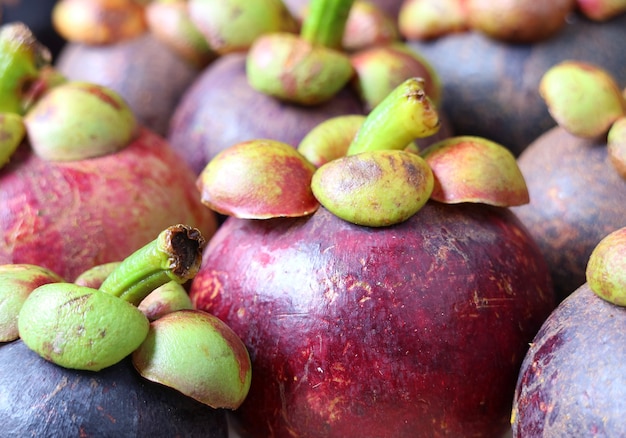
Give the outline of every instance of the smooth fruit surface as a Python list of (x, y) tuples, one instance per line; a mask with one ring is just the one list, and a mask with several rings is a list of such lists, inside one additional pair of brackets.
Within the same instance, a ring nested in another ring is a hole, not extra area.
[(53, 364), (41, 358), (20, 341), (0, 345), (0, 388), (0, 416), (3, 420), (3, 434), (10, 436), (108, 436), (133, 436), (139, 438), (149, 438), (159, 436), (183, 436), (191, 438), (228, 438), (228, 428), (224, 411), (210, 408), (172, 389), (143, 379), (134, 369), (129, 359), (98, 372), (70, 370)]
[(53, 163), (39, 158), (25, 145), (19, 149), (8, 164), (0, 170), (0, 203), (2, 210), (0, 217), (0, 263), (32, 263), (48, 268), (70, 281), (89, 268), (103, 263), (121, 260), (156, 237), (159, 232), (171, 225), (179, 223), (197, 227), (206, 238), (212, 235), (217, 225), (215, 215), (201, 204), (198, 191), (195, 186), (195, 176), (163, 139), (143, 129), (138, 138), (124, 150), (115, 154), (98, 158), (73, 162)]
[(625, 436), (626, 426), (623, 420), (623, 413), (626, 409), (626, 350), (623, 346), (623, 334), (626, 323), (626, 309), (612, 304), (600, 298), (585, 284), (563, 301), (547, 319), (533, 341), (522, 365), (515, 395), (511, 420), (513, 428), (513, 436), (517, 438), (536, 436), (553, 437), (578, 436)]
[(512, 208), (525, 225), (541, 249), (549, 266), (557, 294), (562, 300), (585, 282), (585, 269), (591, 253), (600, 240), (609, 233), (626, 225), (626, 182), (610, 163), (606, 143), (576, 137), (558, 126), (546, 132), (530, 145), (518, 159), (518, 163), (526, 182), (530, 196), (530, 203)]
[(496, 437), (507, 430), (517, 372), (530, 341), (555, 304), (548, 273), (540, 253), (514, 215), (506, 209), (472, 204), (447, 205), (431, 202), (402, 224), (383, 228), (362, 227), (343, 221), (321, 207), (311, 217), (257, 221), (228, 218), (205, 249), (202, 268), (193, 281), (190, 295), (196, 306), (221, 318), (243, 339), (252, 360), (253, 378), (248, 398), (236, 412), (243, 436), (309, 436), (430, 437), (439, 435)]

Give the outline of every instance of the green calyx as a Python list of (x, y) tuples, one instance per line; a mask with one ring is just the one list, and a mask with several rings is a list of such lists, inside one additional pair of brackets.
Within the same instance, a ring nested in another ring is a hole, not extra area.
[(71, 81), (59, 85), (50, 90), (41, 97), (28, 112), (24, 118), (31, 147), (41, 158), (52, 161), (73, 161), (101, 156), (114, 153), (128, 146), (137, 134), (138, 125), (135, 115), (122, 97), (116, 92), (106, 87), (88, 82)]
[(619, 306), (626, 306), (626, 228), (620, 228), (610, 233), (603, 238), (592, 251), (586, 269), (586, 278), (589, 288), (598, 296), (607, 301)]
[(19, 335), (26, 345), (48, 361), (67, 368), (96, 371), (115, 364), (138, 348), (148, 334), (149, 322), (142, 312), (129, 303), (97, 290), (69, 283), (51, 283), (37, 288), (31, 293), (21, 308), (18, 321)]
[(310, 5), (310, 10), (305, 19), (299, 36), (288, 33), (272, 33), (259, 37), (250, 48), (247, 56), (246, 69), (250, 85), (256, 90), (283, 100), (304, 105), (315, 105), (329, 100), (353, 78), (354, 70), (348, 56), (340, 49), (346, 22), (353, 0), (313, 0)]
[(175, 225), (161, 232), (157, 238), (132, 254), (116, 266), (97, 289), (72, 283), (59, 282), (36, 287), (24, 302), (19, 313), (18, 326), (19, 335), (27, 346), (49, 361), (68, 368), (96, 371), (115, 364), (138, 348), (147, 336), (149, 328), (149, 320), (137, 306), (143, 299), (160, 286), (172, 281), (183, 282), (194, 277), (199, 268), (205, 241), (197, 229), (182, 225)]
[(578, 61), (564, 61), (547, 70), (541, 79), (539, 87), (540, 94), (545, 101), (551, 115), (558, 124), (573, 135), (585, 138), (595, 138), (606, 135), (611, 125), (618, 119), (626, 115), (626, 101), (614, 78), (606, 71), (598, 66)]
[(431, 169), (424, 159), (416, 154), (405, 150), (414, 139), (434, 134), (439, 128), (439, 119), (436, 109), (423, 89), (423, 81), (412, 77), (399, 85), (367, 116), (347, 149), (347, 154), (321, 165), (313, 176), (311, 184), (314, 195), (323, 206), (337, 216), (352, 223), (373, 227), (390, 226), (407, 220), (423, 207), (430, 197), (434, 186), (434, 177)]
[(22, 115), (28, 110), (25, 97), (29, 88), (38, 78), (43, 67), (50, 65), (52, 57), (48, 49), (41, 45), (36, 39), (28, 27), (19, 22), (6, 24), (0, 27), (0, 113), (14, 113)]
[(231, 328), (218, 318), (205, 312), (197, 310), (181, 310), (167, 314), (151, 323), (150, 331), (145, 341), (132, 355), (133, 365), (144, 378), (176, 389), (182, 393), (198, 401), (214, 408), (236, 409), (242, 404), (248, 393), (251, 383), (252, 371), (250, 357), (244, 344)]

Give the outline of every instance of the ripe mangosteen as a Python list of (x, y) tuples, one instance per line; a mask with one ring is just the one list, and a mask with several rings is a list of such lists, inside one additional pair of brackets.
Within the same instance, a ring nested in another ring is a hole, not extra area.
[[(244, 345), (231, 329), (214, 316), (195, 310), (173, 311), (151, 322), (136, 306), (157, 289), (171, 282), (183, 285), (198, 273), (206, 240), (197, 229), (179, 223), (165, 229), (153, 240), (113, 267), (98, 289), (55, 280), (41, 285), (35, 278), (42, 272), (33, 265), (2, 269), (2, 280), (24, 278), (26, 267), (32, 289), (18, 310), (15, 305), (0, 309), (2, 319), (18, 313), (17, 318), (20, 340), (0, 345), (0, 381), (3, 389), (0, 401), (4, 432), (14, 436), (228, 436), (224, 408), (236, 409), (246, 395), (250, 380), (250, 360)], [(5, 300), (11, 291), (3, 292)]]
[(521, 368), (516, 389), (511, 420), (514, 437), (542, 436), (547, 437), (580, 436), (623, 436), (626, 432), (626, 425), (623, 420), (626, 390), (625, 372), (626, 354), (621, 335), (626, 324), (626, 300), (624, 257), (626, 229), (620, 228), (603, 237), (590, 255), (586, 272), (588, 280), (564, 299), (546, 320), (533, 340)]
[[(314, 0), (299, 33), (277, 32), (265, 34), (256, 39), (247, 52), (224, 55), (207, 67), (185, 93), (172, 117), (168, 139), (172, 146), (184, 155), (197, 173), (218, 153), (233, 144), (259, 138), (268, 138), (296, 146), (313, 127), (330, 118), (348, 114), (364, 114), (372, 108), (361, 97), (370, 93), (371, 84), (364, 93), (361, 79), (372, 80), (388, 92), (405, 79), (417, 75), (418, 68), (429, 82), (432, 78), (435, 87), (440, 87), (430, 67), (416, 67), (422, 59), (404, 52), (404, 56), (411, 57), (411, 62), (400, 62), (399, 54), (392, 62), (391, 57), (378, 61), (366, 60), (366, 56), (351, 59), (342, 46), (344, 32), (352, 1), (337, 1)], [(396, 78), (410, 64), (410, 73)], [(441, 130), (441, 137), (451, 134), (447, 128)]]
[(0, 34), (0, 56), (8, 67), (2, 71), (1, 107), (5, 114), (0, 119), (3, 140), (12, 139), (11, 148), (1, 148), (15, 153), (3, 156), (0, 172), (0, 202), (3, 206), (0, 218), (0, 263), (31, 263), (50, 269), (69, 281), (91, 266), (122, 259), (152, 239), (161, 230), (175, 223), (185, 223), (200, 229), (209, 238), (217, 226), (216, 216), (201, 205), (191, 170), (160, 136), (139, 125), (123, 99), (114, 91), (95, 84), (67, 81), (46, 70), (47, 51), (40, 46), (26, 27), (16, 24), (2, 26)]
[[(549, 273), (540, 251), (517, 217), (506, 206), (528, 201), (526, 187), (509, 150), (481, 138), (459, 137), (431, 145), (418, 154), (405, 148), (411, 138), (429, 135), (438, 125), (434, 107), (414, 78), (402, 84), (369, 115), (349, 145), (347, 154), (319, 166), (312, 177), (287, 178), (306, 166), (306, 159), (291, 160), (289, 166), (268, 159), (267, 173), (274, 176), (282, 165), (291, 190), (279, 190), (284, 184), (263, 185), (262, 177), (242, 193), (226, 192), (214, 172), (223, 155), (241, 154), (230, 175), (243, 172), (240, 165), (248, 160), (248, 145), (238, 145), (221, 153), (208, 164), (198, 180), (205, 194), (234, 200), (244, 194), (265, 202), (264, 192), (288, 198), (308, 183), (321, 205), (314, 212), (293, 218), (244, 219), (246, 213), (228, 218), (208, 244), (200, 271), (191, 284), (190, 295), (196, 307), (210, 312), (226, 322), (242, 338), (250, 353), (254, 372), (249, 395), (235, 415), (239, 432), (244, 436), (402, 437), (463, 436), (495, 437), (507, 432), (512, 398), (519, 367), (532, 337), (555, 305)], [(407, 206), (415, 209), (407, 215), (395, 215)], [(221, 168), (222, 182), (230, 171)]]

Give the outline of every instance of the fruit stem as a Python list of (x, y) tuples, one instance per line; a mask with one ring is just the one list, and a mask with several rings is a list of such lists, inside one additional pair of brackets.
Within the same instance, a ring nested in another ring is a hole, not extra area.
[(0, 27), (0, 112), (24, 115), (30, 102), (25, 98), (31, 87), (35, 86), (43, 68), (51, 65), (52, 56), (49, 50), (39, 43), (29, 28), (22, 23), (17, 22), (6, 24)]
[(114, 295), (134, 305), (138, 305), (153, 290), (170, 281), (174, 281), (181, 284), (194, 277), (199, 270), (206, 241), (197, 229), (181, 224), (169, 227), (160, 233), (157, 238), (126, 258), (103, 282), (99, 289), (104, 292)]
[(403, 149), (416, 139), (432, 135), (440, 129), (440, 123), (437, 111), (434, 104), (424, 91), (424, 81), (420, 78), (409, 78), (397, 87), (378, 105), (369, 114), (348, 148), (347, 155), (352, 155), (367, 151), (380, 150)]
[(315, 45), (320, 45), (339, 50), (342, 46), (343, 36), (347, 19), (354, 0), (311, 0), (308, 13), (303, 22), (300, 33), (301, 38)]

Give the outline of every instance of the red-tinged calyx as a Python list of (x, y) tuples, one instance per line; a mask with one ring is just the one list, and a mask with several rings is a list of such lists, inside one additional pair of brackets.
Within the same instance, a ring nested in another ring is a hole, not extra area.
[(480, 203), (504, 207), (521, 205), (529, 202), (529, 193), (523, 176), (512, 153), (502, 145), (481, 137), (467, 136), (460, 136), (443, 140), (428, 147), (420, 153), (429, 165), (433, 172), (435, 181), (431, 199), (444, 203), (452, 204), (465, 202)]
[(86, 82), (67, 82), (53, 88), (42, 96), (29, 111), (24, 118), (30, 145), (39, 156), (49, 161), (74, 161), (101, 156), (117, 152), (129, 145), (138, 133), (138, 123), (130, 107), (118, 93), (104, 86)]
[(202, 202), (210, 208), (222, 214), (249, 219), (265, 219), (277, 217), (296, 217), (311, 214), (320, 206), (311, 191), (310, 184), (315, 167), (294, 148), (287, 144), (273, 140), (259, 139), (234, 145), (222, 151), (209, 162), (199, 176), (197, 182)]
[(202, 69), (218, 56), (212, 49), (205, 38), (190, 18), (187, 0), (159, 0), (149, 3), (146, 7), (146, 17), (149, 29), (157, 38), (194, 66)]

